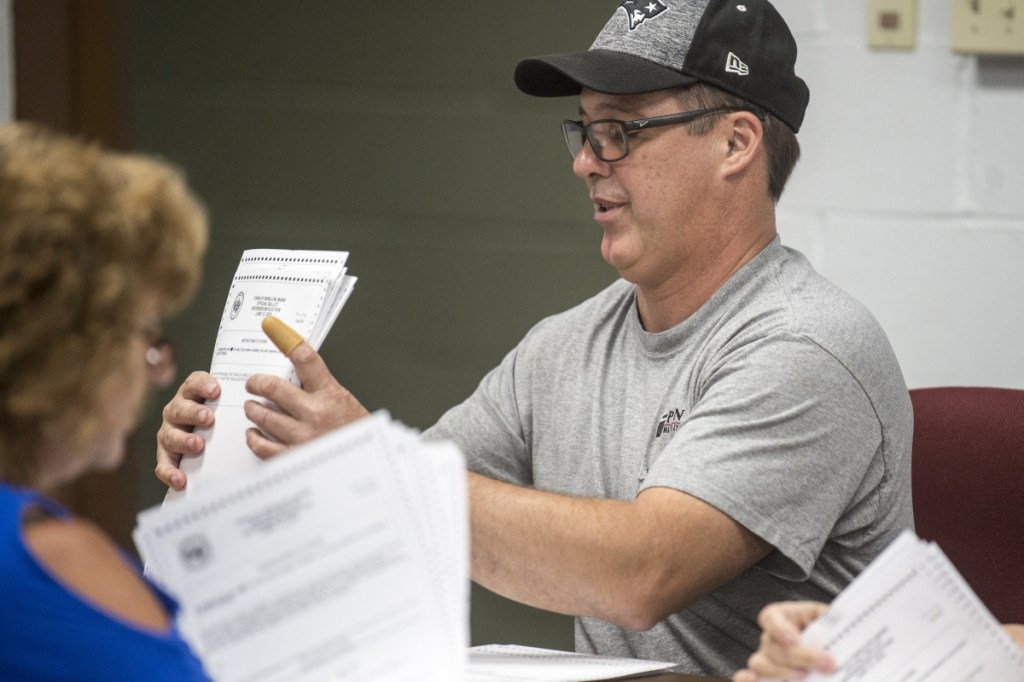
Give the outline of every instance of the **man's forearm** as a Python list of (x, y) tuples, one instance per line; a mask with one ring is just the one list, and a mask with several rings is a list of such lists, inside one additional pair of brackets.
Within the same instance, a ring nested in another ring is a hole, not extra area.
[(506, 484), (471, 473), (469, 479), (473, 577), (476, 581), (501, 595), (537, 607), (566, 614), (594, 616), (633, 630), (648, 629), (660, 619), (735, 576), (766, 553), (770, 547), (717, 510), (686, 494), (666, 489), (651, 489), (635, 501), (574, 498)]

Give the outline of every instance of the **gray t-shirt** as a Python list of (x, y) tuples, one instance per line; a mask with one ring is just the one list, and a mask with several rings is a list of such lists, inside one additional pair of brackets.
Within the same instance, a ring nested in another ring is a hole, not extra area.
[(902, 530), (913, 527), (910, 480), (912, 413), (907, 388), (888, 340), (875, 319), (863, 306), (817, 273), (802, 255), (774, 241), (722, 286), (703, 307), (678, 326), (662, 333), (645, 333), (637, 316), (633, 285), (621, 280), (579, 306), (539, 322), (463, 404), (448, 411), (426, 436), (451, 439), (461, 447), (472, 470), (493, 478), (572, 496), (629, 500), (652, 485), (677, 489), (708, 502), (774, 546), (775, 550), (748, 571), (644, 632), (631, 632), (592, 617), (575, 620), (578, 651), (676, 661), (686, 672), (726, 676), (741, 667), (758, 643), (757, 611), (769, 602), (788, 599), (830, 600)]

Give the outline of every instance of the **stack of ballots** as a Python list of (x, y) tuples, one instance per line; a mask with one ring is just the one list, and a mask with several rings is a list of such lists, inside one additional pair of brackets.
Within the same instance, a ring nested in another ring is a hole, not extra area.
[(808, 682), (897, 680), (919, 682), (1019, 682), (1024, 679), (1024, 652), (1011, 639), (938, 546), (906, 530), (883, 551), (832, 603), (826, 613), (803, 632), (802, 641), (809, 646), (830, 651), (839, 666), (834, 676), (813, 672), (804, 678)]
[(468, 528), (464, 458), (451, 443), (427, 443), (383, 413), (377, 413), (234, 476), (213, 481), (191, 496), (140, 513), (134, 538), (150, 577), (182, 602), (178, 625), (215, 680), (229, 682), (248, 680), (262, 682), (337, 679), (389, 682), (403, 680), (450, 682), (465, 677), (468, 637)]
[(271, 316), (278, 317), (318, 350), (355, 286), (356, 278), (347, 273), (348, 251), (252, 249), (244, 251), (230, 286), (219, 324), (210, 370), (221, 386), (221, 395), (208, 404), (215, 414), (215, 426), (196, 430), (207, 442), (203, 455), (184, 459), (181, 465), (190, 483), (184, 491), (169, 491), (166, 499), (171, 500), (194, 494), (216, 479), (260, 466), (260, 460), (245, 447), (245, 431), (254, 425), (244, 416), (244, 402), (255, 397), (245, 391), (245, 382), (254, 373), (269, 374), (296, 381), (290, 361), (273, 346), (261, 329), (262, 320)]

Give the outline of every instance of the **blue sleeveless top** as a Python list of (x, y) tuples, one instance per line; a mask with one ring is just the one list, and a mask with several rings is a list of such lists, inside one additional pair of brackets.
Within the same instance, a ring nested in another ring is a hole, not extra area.
[[(11, 487), (0, 481), (0, 680), (36, 681), (53, 680), (109, 681), (144, 680), (148, 682), (209, 680), (200, 663), (173, 625), (165, 631), (153, 631), (122, 621), (70, 591), (36, 560), (27, 547), (21, 529), (21, 516), (27, 508), (38, 507), (58, 518), (69, 518), (69, 512), (36, 492)], [(179, 606), (171, 597), (147, 581), (173, 620)]]

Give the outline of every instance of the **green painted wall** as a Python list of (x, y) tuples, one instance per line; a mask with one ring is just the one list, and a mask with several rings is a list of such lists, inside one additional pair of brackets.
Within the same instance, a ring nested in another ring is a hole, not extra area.
[[(181, 372), (207, 368), (227, 287), (243, 249), (256, 247), (349, 249), (351, 272), (361, 280), (321, 351), (335, 373), (370, 409), (385, 408), (404, 423), (424, 429), (466, 395), (534, 323), (597, 292), (615, 277), (599, 255), (599, 233), (582, 183), (572, 173), (557, 123), (577, 114), (576, 99), (536, 99), (520, 94), (512, 82), (513, 65), (522, 57), (587, 48), (616, 3), (581, 0), (456, 3), (362, 3), (322, 0), (213, 0), (209, 2), (138, 0), (135, 4), (138, 146), (182, 166), (211, 211), (212, 237), (204, 284), (193, 306), (167, 326), (179, 344)], [(512, 604), (482, 589), (473, 590), (473, 643), (512, 642), (571, 649), (571, 620)], [(142, 437), (141, 508), (161, 501), (163, 489), (151, 474), (152, 442)], [(141, 433), (155, 433), (169, 390), (155, 396)]]

